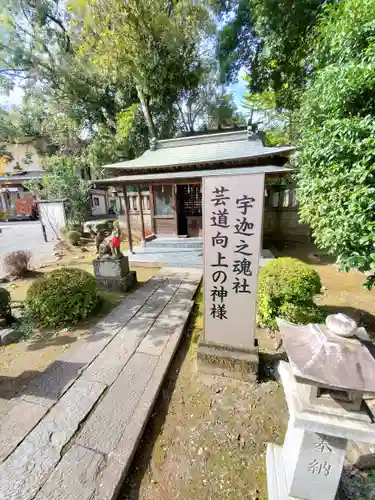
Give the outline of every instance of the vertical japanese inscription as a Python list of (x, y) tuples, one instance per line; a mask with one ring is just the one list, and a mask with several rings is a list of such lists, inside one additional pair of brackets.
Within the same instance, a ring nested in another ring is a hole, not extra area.
[[(228, 320), (225, 300), (228, 295), (228, 291), (226, 285), (228, 279), (227, 272), (228, 265), (226, 262), (227, 258), (223, 250), (227, 249), (229, 238), (227, 234), (223, 234), (218, 231), (217, 235), (212, 238), (212, 246), (216, 255), (215, 261), (211, 263), (212, 273), (211, 280), (215, 283), (221, 280), (220, 286), (213, 284), (210, 293), (212, 300), (210, 311), (212, 318), (219, 320)], [(229, 213), (226, 207), (227, 201), (230, 201), (229, 190), (223, 186), (213, 188), (211, 201), (213, 209), (221, 205), (225, 208), (216, 211), (212, 211), (211, 224), (212, 227), (218, 227), (225, 231), (230, 227), (228, 223)]]
[(205, 248), (204, 269), (205, 303), (205, 340), (240, 347), (252, 347), (254, 343), (255, 313), (257, 290), (257, 278), (259, 264), (264, 192), (264, 174), (250, 174), (238, 176), (208, 177), (204, 179), (204, 244)]
[[(332, 471), (332, 467), (327, 460), (323, 460), (319, 457), (313, 459), (308, 465), (308, 470), (311, 474), (316, 475), (324, 474), (324, 476), (329, 476)], [(329, 437), (322, 434), (318, 434), (317, 440), (314, 446), (314, 449), (319, 452), (323, 455), (332, 454), (332, 446), (329, 441)]]

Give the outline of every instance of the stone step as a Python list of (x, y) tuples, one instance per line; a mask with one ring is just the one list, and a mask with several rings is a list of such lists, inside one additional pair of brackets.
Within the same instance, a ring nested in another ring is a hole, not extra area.
[(154, 240), (145, 243), (145, 248), (149, 249), (150, 248), (161, 248), (165, 249), (170, 248), (179, 248), (186, 249), (190, 248), (195, 249), (203, 249), (203, 238), (157, 238)]
[(190, 253), (198, 252), (202, 253), (203, 252), (203, 248), (179, 247), (150, 247), (146, 246), (148, 247), (139, 247), (134, 249), (134, 253), (143, 255), (144, 254), (164, 253), (166, 254), (171, 253), (176, 254), (185, 253), (189, 254)]
[(194, 252), (184, 252), (154, 253), (137, 253), (129, 256), (129, 261), (132, 266), (143, 266), (146, 262), (148, 266), (162, 267), (199, 268), (203, 267), (203, 255), (201, 251)]

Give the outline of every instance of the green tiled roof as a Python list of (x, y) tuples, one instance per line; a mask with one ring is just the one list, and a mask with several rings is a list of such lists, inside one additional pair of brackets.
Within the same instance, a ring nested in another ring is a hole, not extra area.
[(235, 160), (247, 159), (281, 155), (282, 156), (287, 156), (296, 149), (290, 146), (284, 147), (265, 147), (257, 136), (249, 138), (246, 131), (212, 134), (157, 141), (155, 150), (150, 149), (138, 158), (133, 160), (106, 165), (105, 168), (132, 170), (179, 166), (217, 163)]

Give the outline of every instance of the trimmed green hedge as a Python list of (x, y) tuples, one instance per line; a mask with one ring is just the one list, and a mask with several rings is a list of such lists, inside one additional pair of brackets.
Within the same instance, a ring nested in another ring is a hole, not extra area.
[(26, 302), (26, 307), (35, 322), (44, 327), (55, 327), (61, 325), (70, 325), (88, 317), (93, 313), (99, 304), (100, 298), (97, 292), (95, 278), (87, 272), (82, 270), (71, 268), (62, 268), (46, 274), (31, 285), (27, 293)]
[(321, 321), (323, 316), (314, 301), (315, 295), (321, 291), (321, 281), (318, 273), (310, 266), (296, 259), (287, 257), (275, 259), (270, 261), (260, 270), (259, 277), (258, 306), (258, 323), (272, 329), (277, 329), (276, 318), (280, 317), (292, 322), (307, 323)]
[(75, 246), (78, 244), (81, 238), (81, 234), (77, 231), (70, 231), (68, 234), (68, 238), (70, 243)]

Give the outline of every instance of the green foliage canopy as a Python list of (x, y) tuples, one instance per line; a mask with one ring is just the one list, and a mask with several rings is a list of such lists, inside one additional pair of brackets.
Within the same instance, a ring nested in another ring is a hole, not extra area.
[(203, 3), (184, 0), (176, 2), (133, 0), (125, 2), (109, 0), (105, 5), (97, 0), (71, 0), (70, 9), (81, 36), (80, 53), (90, 58), (108, 78), (126, 82), (137, 91), (151, 136), (156, 136), (156, 130), (150, 107), (150, 102), (165, 105), (174, 101), (181, 90), (196, 87), (199, 81), (201, 60), (198, 54), (201, 37), (209, 25), (208, 15)]
[[(275, 90), (278, 107), (293, 109), (298, 107), (301, 92), (304, 88), (306, 80), (312, 69), (310, 58), (311, 35), (325, 0), (232, 0), (226, 3), (219, 0), (217, 3), (224, 20), (228, 19), (220, 33), (218, 48), (222, 77), (225, 80), (236, 80), (239, 68), (245, 68), (252, 77), (253, 91)], [(234, 16), (225, 17), (229, 10)]]
[(32, 192), (37, 194), (42, 199), (66, 199), (67, 215), (69, 221), (75, 223), (83, 223), (88, 213), (89, 193), (88, 194), (89, 185), (88, 181), (81, 179), (77, 167), (76, 160), (71, 157), (59, 155), (55, 155), (48, 159), (46, 163), (48, 173), (40, 178), (29, 182), (28, 187)]
[[(315, 239), (319, 246), (337, 255), (342, 270), (355, 268), (361, 271), (373, 273), (375, 269), (375, 76), (375, 0), (346, 0), (326, 8), (317, 30), (318, 35), (315, 53), (317, 71), (311, 84), (303, 96), (300, 114), (300, 127), (299, 154), (296, 160), (298, 171), (298, 196), (302, 220), (310, 225)], [(372, 285), (373, 279), (369, 278), (368, 285)]]

